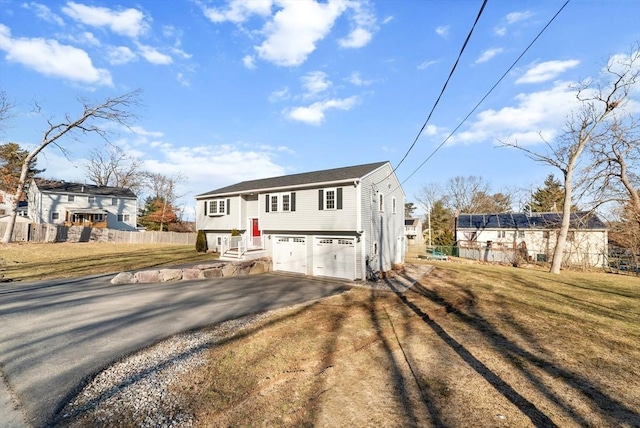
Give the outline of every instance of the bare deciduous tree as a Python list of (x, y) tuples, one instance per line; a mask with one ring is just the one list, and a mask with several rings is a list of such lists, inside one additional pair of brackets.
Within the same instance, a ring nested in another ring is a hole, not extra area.
[(4, 90), (0, 89), (0, 133), (5, 129), (6, 123), (11, 116), (13, 111), (14, 105), (9, 99), (7, 94)]
[(36, 156), (48, 146), (53, 144), (66, 154), (67, 152), (61, 144), (64, 138), (78, 133), (83, 135), (92, 134), (100, 135), (105, 141), (109, 141), (109, 132), (100, 125), (104, 122), (113, 122), (128, 126), (135, 116), (131, 109), (139, 104), (140, 89), (126, 94), (112, 98), (108, 98), (100, 104), (91, 104), (85, 100), (80, 100), (83, 107), (82, 113), (75, 119), (68, 114), (59, 122), (54, 122), (52, 118), (47, 120), (49, 127), (44, 133), (40, 144), (27, 155), (23, 162), (21, 173), (14, 199), (12, 219), (9, 223), (2, 240), (3, 244), (11, 242), (17, 214), (17, 203), (24, 190), (29, 169)]
[(102, 150), (97, 149), (93, 150), (86, 166), (87, 176), (90, 181), (99, 186), (107, 186), (127, 188), (137, 194), (147, 183), (149, 174), (142, 169), (143, 164), (140, 159), (125, 154), (122, 149), (114, 145), (109, 144)]
[(177, 184), (185, 178), (181, 175), (167, 176), (160, 173), (149, 173), (149, 187), (153, 196), (152, 197), (155, 201), (160, 203), (159, 210), (155, 214), (156, 222), (160, 223), (160, 231), (164, 230), (164, 225), (169, 218), (176, 218), (178, 214), (176, 211), (177, 200), (184, 195), (177, 194)]
[(631, 115), (614, 115), (609, 125), (607, 133), (599, 138), (594, 139), (590, 149), (592, 160), (590, 167), (585, 172), (585, 191), (588, 192), (595, 205), (600, 205), (610, 202), (614, 202), (625, 207), (640, 226), (640, 134), (640, 119)]
[(612, 57), (606, 67), (606, 76), (613, 80), (602, 85), (595, 85), (591, 82), (585, 82), (579, 85), (576, 96), (580, 104), (578, 110), (572, 113), (567, 120), (563, 132), (554, 144), (543, 139), (547, 147), (546, 153), (536, 152), (515, 142), (503, 142), (502, 146), (517, 148), (525, 152), (532, 160), (552, 166), (561, 171), (563, 178), (564, 196), (561, 227), (557, 239), (550, 271), (559, 275), (570, 224), (570, 213), (573, 196), (574, 174), (581, 156), (594, 140), (600, 140), (606, 137), (611, 128), (606, 123), (615, 111), (620, 110), (628, 99), (629, 92), (636, 83), (638, 77), (640, 57), (640, 51), (637, 47), (629, 55)]

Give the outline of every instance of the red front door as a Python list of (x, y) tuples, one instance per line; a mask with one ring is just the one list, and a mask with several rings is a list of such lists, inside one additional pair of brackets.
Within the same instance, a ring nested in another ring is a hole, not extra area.
[(261, 234), (259, 227), (258, 219), (256, 218), (254, 218), (251, 220), (252, 224), (252, 237), (259, 237)]

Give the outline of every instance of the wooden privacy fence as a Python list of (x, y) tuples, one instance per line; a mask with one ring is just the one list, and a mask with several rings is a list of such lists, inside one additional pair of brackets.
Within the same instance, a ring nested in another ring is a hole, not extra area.
[[(78, 226), (68, 226), (48, 224), (16, 223), (12, 240), (17, 242), (101, 242), (144, 244), (170, 244), (195, 245), (197, 233), (160, 232), (154, 231), (125, 231), (119, 230)], [(6, 223), (0, 223), (0, 236), (4, 235), (7, 225)]]

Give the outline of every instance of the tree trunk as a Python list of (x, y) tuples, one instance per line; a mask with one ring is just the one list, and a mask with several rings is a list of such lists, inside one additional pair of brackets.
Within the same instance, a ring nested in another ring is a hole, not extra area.
[(11, 219), (7, 226), (2, 242), (3, 243), (7, 244), (12, 242), (12, 237), (17, 216), (19, 201), (24, 191), (25, 186), (30, 164), (40, 150), (40, 146), (38, 148), (28, 155), (25, 159), (22, 166), (19, 182), (12, 202), (12, 207), (13, 211), (11, 215)]

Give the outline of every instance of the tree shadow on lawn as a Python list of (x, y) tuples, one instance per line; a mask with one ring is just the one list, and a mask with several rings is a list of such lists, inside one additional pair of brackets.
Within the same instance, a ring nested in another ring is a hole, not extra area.
[[(539, 392), (562, 408), (580, 426), (590, 426), (589, 421), (575, 411), (572, 406), (547, 387), (543, 381), (517, 361), (525, 361), (544, 371), (553, 378), (561, 378), (572, 388), (577, 391), (591, 403), (600, 409), (604, 417), (619, 425), (639, 423), (640, 416), (637, 412), (599, 390), (594, 384), (583, 376), (558, 366), (544, 357), (535, 355), (509, 339), (483, 317), (474, 310), (475, 297), (471, 291), (449, 283), (459, 293), (464, 295), (463, 301), (452, 302), (446, 297), (424, 286), (416, 279), (405, 275), (406, 279), (416, 283), (413, 287), (405, 292), (400, 292), (391, 282), (387, 282), (402, 302), (424, 321), (433, 331), (471, 367), (530, 419), (535, 426), (544, 427), (557, 426), (550, 418), (471, 353), (459, 342), (444, 330), (442, 326), (411, 300), (425, 298), (439, 306), (445, 314), (454, 313), (457, 319), (480, 334), (519, 371), (524, 375)], [(530, 342), (535, 340), (522, 327), (521, 334), (528, 337)]]

